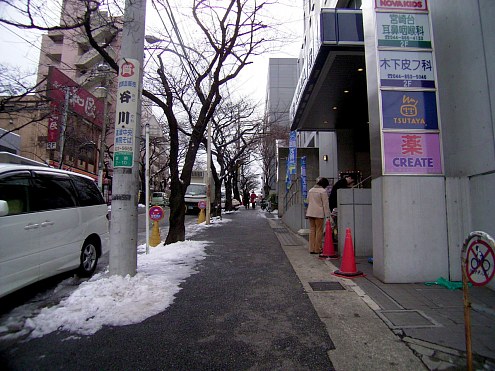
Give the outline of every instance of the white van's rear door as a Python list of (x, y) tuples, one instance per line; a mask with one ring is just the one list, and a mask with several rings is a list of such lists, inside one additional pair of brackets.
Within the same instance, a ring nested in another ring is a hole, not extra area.
[(35, 282), (39, 279), (39, 241), (40, 223), (37, 213), (31, 213), (28, 189), (30, 188), (30, 173), (26, 171), (17, 171), (8, 173), (0, 177), (0, 199), (6, 201), (8, 206), (8, 214), (0, 217), (0, 297)]

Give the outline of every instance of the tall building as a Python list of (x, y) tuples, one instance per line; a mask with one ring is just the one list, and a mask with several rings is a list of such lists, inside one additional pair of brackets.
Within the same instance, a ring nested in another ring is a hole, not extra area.
[(287, 146), (290, 128), (289, 111), (297, 82), (298, 76), (297, 64), (298, 62), (297, 58), (269, 58), (267, 92), (265, 106), (266, 112), (265, 131), (263, 162), (264, 182), (263, 186), (264, 196), (268, 196), (269, 193), (275, 193), (277, 184), (276, 181), (277, 166), (276, 157), (277, 146), (282, 145)]
[[(99, 148), (108, 149), (113, 145), (112, 124), (115, 113), (115, 86), (116, 76), (104, 62), (102, 57), (92, 48), (83, 28), (71, 30), (53, 30), (42, 36), (41, 49), (38, 71), (38, 82), (50, 100), (52, 116), (49, 120), (47, 134), (38, 137), (37, 143), (40, 151), (47, 151), (45, 156), (49, 161), (50, 165), (67, 167), (77, 171), (83, 171), (97, 179), (110, 164), (109, 157), (100, 158), (106, 151)], [(112, 18), (105, 12), (92, 13), (92, 25), (94, 39), (113, 59), (117, 59), (121, 41), (119, 31), (121, 20)], [(61, 25), (83, 15), (86, 9), (83, 2), (72, 0), (64, 0), (60, 20)]]
[[(291, 109), (291, 130), (297, 130), (302, 146), (318, 146), (319, 151), (335, 159), (337, 173), (350, 170), (360, 172), (363, 179), (362, 188), (342, 191), (339, 203), (339, 229), (352, 228), (356, 255), (374, 256), (374, 274), (385, 282), (423, 282), (443, 277), (456, 281), (461, 279), (461, 258), (465, 259), (462, 243), (471, 231), (480, 230), (495, 236), (495, 224), (492, 212), (495, 200), (495, 108), (493, 87), (495, 83), (495, 25), (490, 21), (495, 15), (495, 4), (489, 0), (425, 0), (408, 2), (380, 0), (346, 1), (338, 0), (305, 0), (305, 38), (300, 59), (300, 74)], [(325, 145), (310, 141), (323, 133), (331, 133), (335, 139)], [(480, 246), (481, 257), (489, 262), (494, 262), (493, 252)], [(483, 280), (483, 266), (475, 264), (469, 272)], [(323, 156), (318, 156), (316, 163), (309, 165), (322, 167)]]
[[(53, 30), (42, 36), (37, 81), (37, 92), (21, 98), (8, 100), (8, 106), (0, 118), (1, 127), (9, 131), (15, 129), (21, 140), (18, 154), (57, 167), (67, 168), (90, 176), (97, 180), (99, 171), (109, 161), (100, 161), (100, 147), (109, 148), (113, 143), (111, 125), (114, 115), (114, 86), (115, 74), (103, 63), (103, 59), (91, 46), (82, 28), (67, 30)], [(117, 58), (117, 53), (120, 48), (119, 18), (113, 19), (105, 12), (94, 12), (92, 16), (92, 29), (96, 30), (93, 34), (96, 42), (104, 48), (112, 58)], [(74, 0), (65, 0), (62, 4), (59, 24), (63, 26), (72, 22), (85, 11), (85, 3)]]

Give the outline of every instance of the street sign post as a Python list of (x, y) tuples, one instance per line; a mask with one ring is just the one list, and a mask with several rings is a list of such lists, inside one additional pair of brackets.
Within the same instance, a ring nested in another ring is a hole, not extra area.
[(461, 265), (463, 284), (464, 314), (465, 326), (465, 333), (467, 360), (467, 367), (468, 371), (473, 371), (472, 360), (471, 333), (470, 310), (471, 304), (469, 300), (468, 287), (468, 279), (474, 286), (483, 286), (490, 282), (494, 275), (495, 269), (495, 240), (485, 232), (479, 231), (474, 231), (469, 234), (463, 245), (461, 253)]
[[(152, 231), (149, 243), (150, 246), (154, 247), (158, 245), (161, 241), (161, 239), (159, 227), (158, 223), (164, 216), (164, 211), (162, 207), (158, 206), (154, 206), (149, 209), (149, 216), (153, 223)], [(147, 228), (149, 228), (148, 225)]]

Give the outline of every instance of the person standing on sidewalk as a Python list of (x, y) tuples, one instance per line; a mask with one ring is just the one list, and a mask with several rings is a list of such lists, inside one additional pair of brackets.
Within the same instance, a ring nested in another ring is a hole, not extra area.
[(308, 218), (310, 226), (309, 243), (309, 252), (312, 254), (320, 254), (321, 250), (323, 233), (323, 225), (325, 218), (330, 218), (330, 213), (328, 197), (326, 189), (329, 185), (328, 179), (324, 177), (320, 177), (317, 180), (317, 184), (308, 191), (308, 205), (306, 213), (306, 217)]
[(255, 190), (253, 190), (250, 196), (251, 203), (252, 209), (255, 209), (256, 205), (256, 199), (257, 197), (254, 191)]

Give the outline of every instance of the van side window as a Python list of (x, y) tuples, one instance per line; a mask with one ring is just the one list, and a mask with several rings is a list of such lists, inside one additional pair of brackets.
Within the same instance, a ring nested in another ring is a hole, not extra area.
[(71, 176), (75, 187), (79, 197), (78, 196), (80, 206), (90, 206), (95, 205), (106, 204), (98, 188), (92, 180), (78, 176)]
[(25, 213), (30, 211), (28, 194), (30, 173), (28, 172), (20, 172), (13, 175), (9, 175), (0, 179), (0, 200), (6, 201), (9, 209), (7, 216)]
[(64, 174), (53, 174), (36, 172), (37, 177), (33, 179), (34, 185), (33, 192), (35, 193), (32, 198), (34, 206), (37, 211), (51, 210), (56, 209), (69, 208), (77, 206), (75, 192), (69, 176)]

